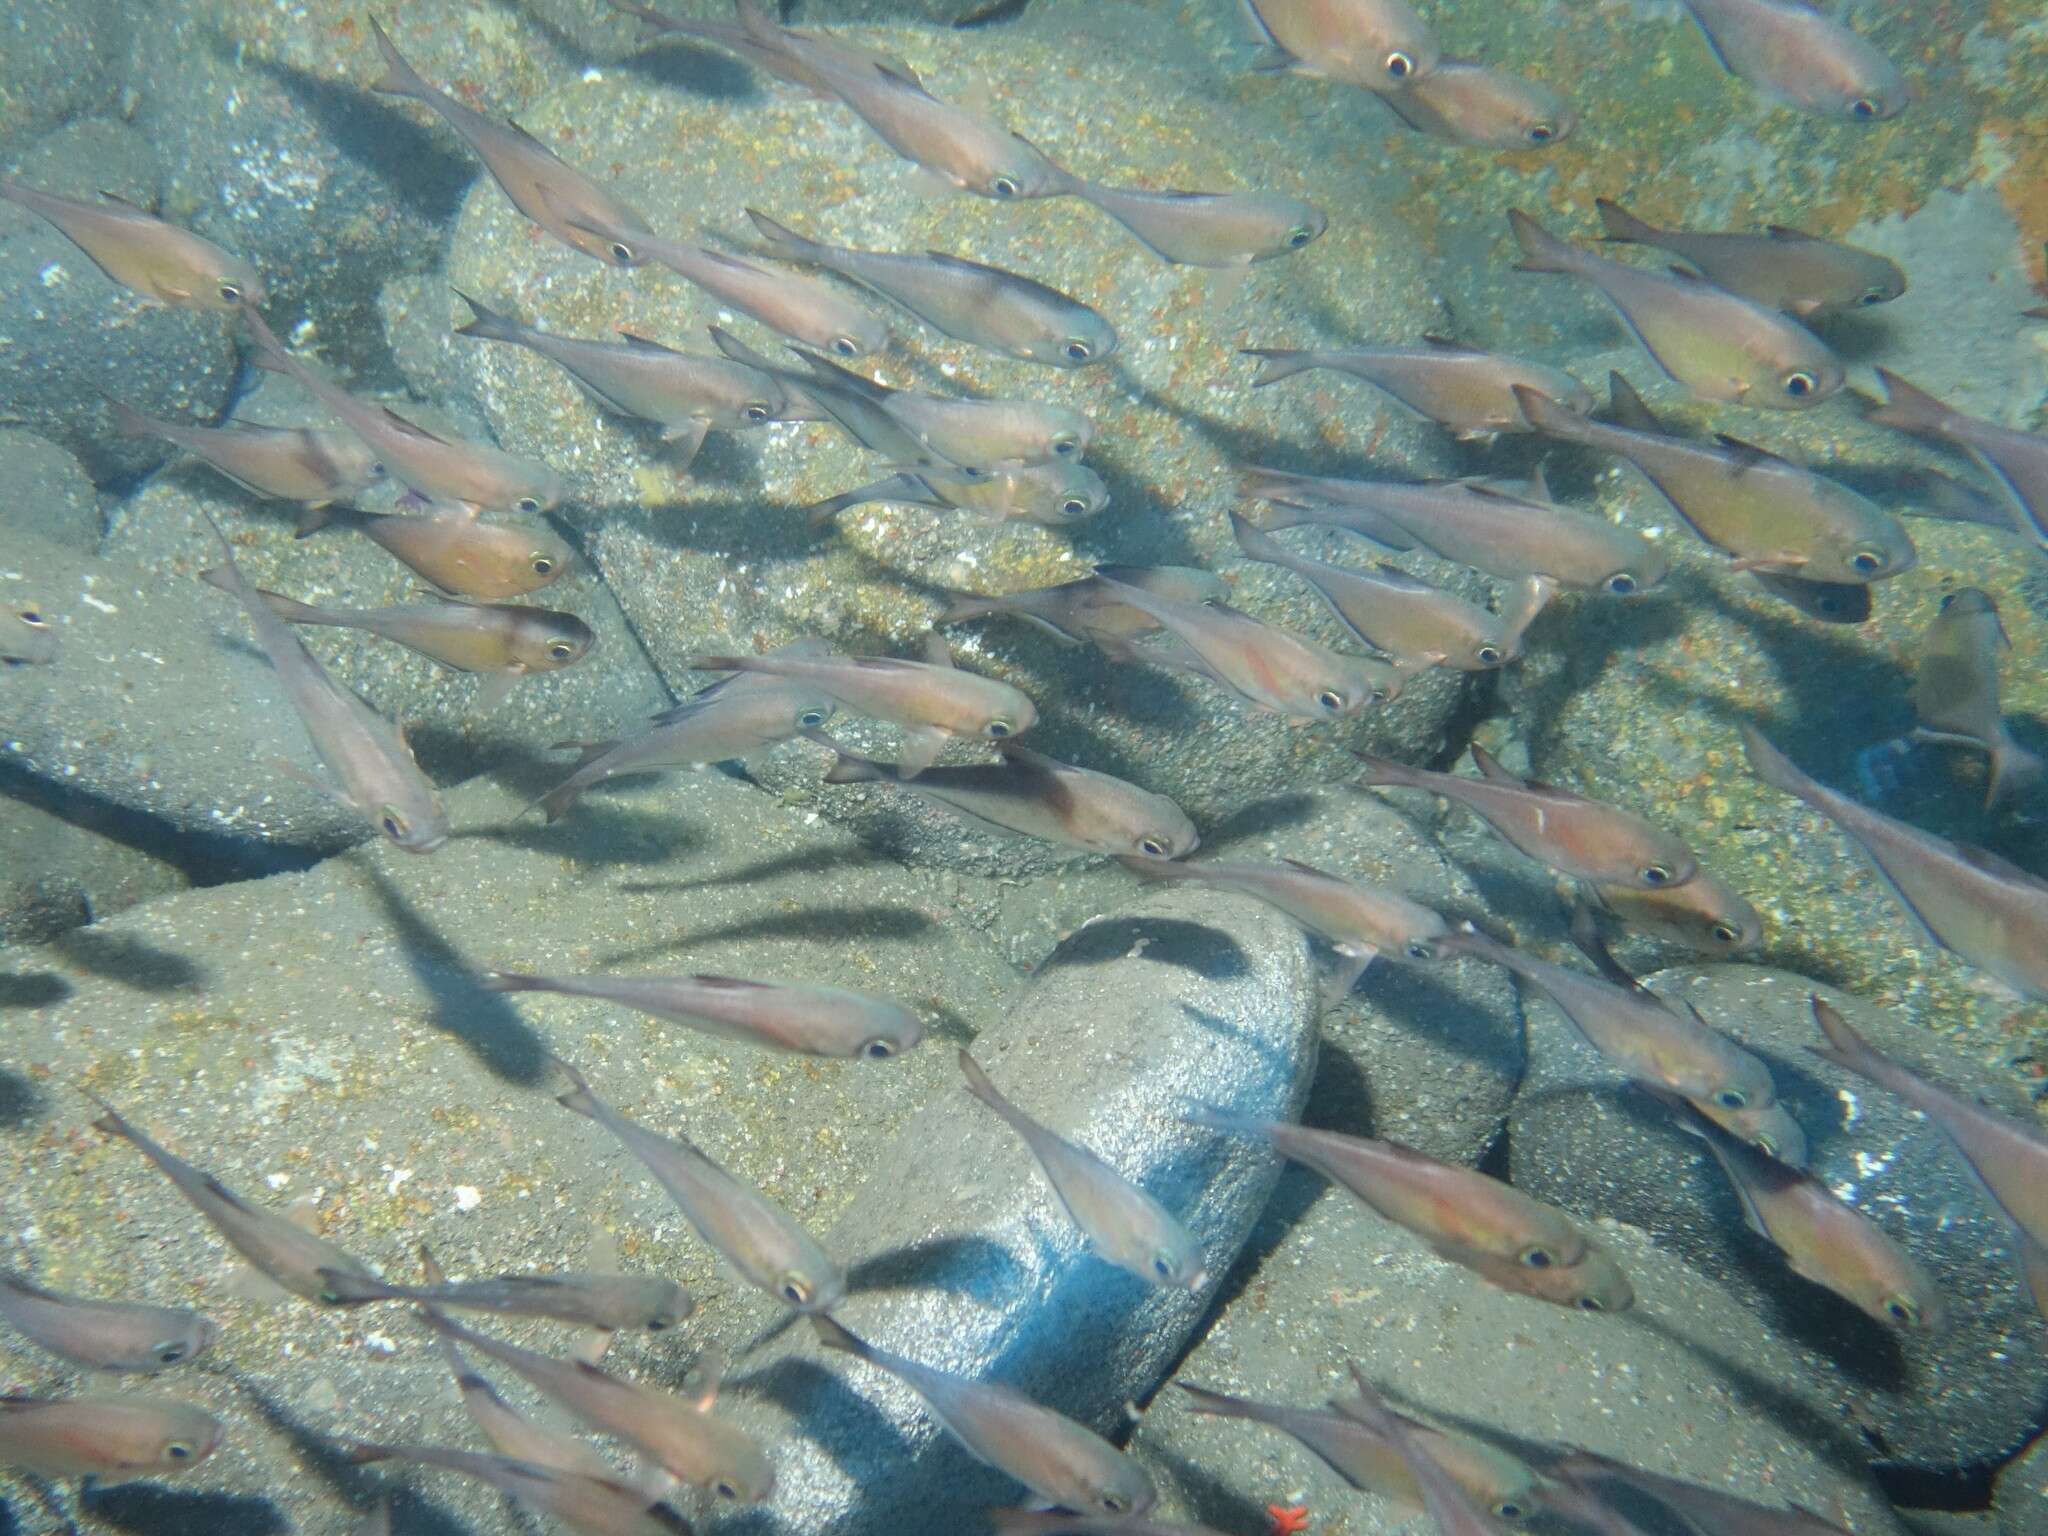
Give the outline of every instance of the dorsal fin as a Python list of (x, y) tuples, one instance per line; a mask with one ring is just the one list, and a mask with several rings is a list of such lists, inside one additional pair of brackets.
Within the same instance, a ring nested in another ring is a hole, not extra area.
[(627, 346), (637, 351), (670, 356), (680, 356), (685, 355), (678, 350), (621, 328), (616, 332)]
[(1663, 425), (1630, 382), (1618, 372), (1611, 371), (1609, 377), (1610, 402), (1609, 414), (1616, 423), (1631, 430), (1660, 433), (1665, 432)]
[(1436, 333), (1424, 332), (1420, 339), (1426, 345), (1442, 352), (1470, 355), (1481, 355), (1483, 350)]
[(1716, 432), (1715, 441), (1736, 456), (1738, 472), (1766, 463), (1785, 464), (1789, 462), (1773, 452), (1725, 433)]
[(1482, 777), (1490, 782), (1524, 788), (1524, 781), (1506, 770), (1494, 756), (1474, 740), (1469, 746), (1469, 752)]
[(948, 644), (944, 637), (934, 630), (927, 633), (924, 643), (924, 661), (930, 665), (951, 669), (954, 665)]
[(1797, 228), (1776, 224), (1767, 225), (1767, 233), (1771, 239), (1778, 241), (1829, 244)]

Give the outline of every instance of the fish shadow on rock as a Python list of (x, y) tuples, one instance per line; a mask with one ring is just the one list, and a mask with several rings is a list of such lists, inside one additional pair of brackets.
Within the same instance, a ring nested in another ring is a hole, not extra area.
[(20, 1128), (39, 1116), (46, 1102), (45, 1097), (30, 1080), (10, 1071), (0, 1068), (0, 1129)]
[(610, 66), (631, 73), (654, 84), (721, 101), (752, 104), (761, 101), (766, 95), (747, 66), (714, 45), (675, 35), (649, 35), (628, 45), (632, 50)]
[(1204, 846), (1212, 853), (1221, 853), (1238, 840), (1256, 840), (1309, 821), (1318, 811), (1317, 799), (1310, 794), (1282, 792), (1253, 801), (1212, 826), (1204, 838)]
[(1813, 322), (1805, 322), (1845, 364), (1867, 362), (1890, 353), (1896, 354), (1898, 339), (1887, 317), (1878, 311), (1859, 309), (1841, 313)]
[(760, 496), (740, 496), (732, 498), (688, 503), (666, 502), (646, 504), (635, 527), (652, 541), (674, 549), (721, 557), (742, 553), (757, 570), (771, 562), (807, 560), (817, 554), (816, 540), (806, 527), (798, 506), (765, 503)]
[(289, 1523), (275, 1503), (266, 1498), (215, 1492), (203, 1493), (175, 1489), (145, 1480), (106, 1488), (90, 1487), (80, 1494), (80, 1509), (95, 1521), (113, 1529), (136, 1532), (140, 1536), (270, 1536), (290, 1530)]
[(1361, 981), (1370, 1008), (1407, 1032), (1516, 1079), (1523, 1068), (1522, 1027), (1518, 1013), (1502, 1013), (1450, 987), (1420, 965), (1378, 960)]
[(191, 958), (159, 947), (132, 935), (88, 927), (73, 929), (49, 941), (49, 947), (79, 967), (117, 983), (143, 992), (160, 993), (200, 987), (208, 978), (208, 969)]
[(380, 180), (394, 197), (427, 222), (438, 225), (452, 224), (470, 184), (482, 173), (476, 162), (449, 146), (450, 133), (437, 123), (432, 128), (415, 120), (410, 109), (390, 104), (361, 87), (326, 78), (278, 61), (267, 61), (257, 66), (318, 123), (324, 139)]
[(595, 801), (580, 798), (573, 810), (552, 824), (522, 816), (499, 824), (457, 830), (451, 837), (480, 839), (587, 863), (653, 866), (669, 863), (705, 846), (705, 840), (694, 824), (672, 815), (637, 809), (601, 798)]
[(680, 934), (667, 940), (613, 952), (599, 958), (601, 965), (618, 965), (704, 944), (762, 938), (782, 938), (811, 941), (832, 940), (853, 942), (909, 941), (923, 936), (939, 926), (923, 912), (907, 906), (814, 908), (798, 912), (778, 912), (738, 919), (723, 926)]
[(795, 873), (810, 876), (836, 868), (894, 868), (898, 867), (858, 847), (827, 851), (807, 850), (778, 856), (737, 868), (692, 879), (624, 882), (617, 887), (624, 894), (677, 893), (726, 887), (747, 887)]
[(0, 1010), (21, 1009), (38, 1009), (51, 1006), (70, 996), (73, 990), (69, 982), (53, 972), (38, 972), (0, 974)]
[(476, 979), (477, 967), (457, 951), (380, 870), (363, 863), (364, 879), (390, 922), (413, 975), (432, 1002), (429, 1023), (464, 1045), (484, 1068), (505, 1081), (528, 1086), (542, 1081), (549, 1055), (545, 1043), (504, 996), (484, 989)]
[(1277, 1074), (1284, 1075), (1292, 1070), (1292, 1058), (1286, 1050), (1263, 1037), (1258, 1031), (1235, 1020), (1216, 1014), (1184, 1000), (1178, 1005), (1184, 1016), (1197, 1026), (1252, 1050)]
[(943, 1040), (962, 1046), (970, 1045), (978, 1037), (978, 1030), (956, 1010), (939, 1002), (927, 1000), (916, 1010), (929, 1020), (929, 1035), (936, 1040)]
[(1040, 966), (1038, 975), (1055, 968), (1096, 965), (1132, 958), (1133, 949), (1141, 946), (1143, 958), (1187, 970), (1211, 981), (1234, 981), (1250, 975), (1250, 962), (1232, 938), (1223, 930), (1184, 920), (1142, 916), (1122, 916), (1089, 923), (1064, 940)]
[(1027, 1274), (1010, 1250), (984, 1235), (972, 1234), (961, 1236), (941, 1236), (895, 1247), (862, 1259), (846, 1272), (849, 1293), (910, 1290), (933, 1290), (963, 1296), (987, 1306), (997, 1306), (1013, 1295)]
[[(787, 1355), (760, 1370), (736, 1379), (734, 1383), (780, 1405), (796, 1419), (795, 1432), (817, 1445), (841, 1472), (871, 1471), (881, 1478), (898, 1471), (914, 1452), (914, 1446), (890, 1420), (837, 1371), (816, 1360)], [(856, 1362), (849, 1362), (849, 1369), (860, 1369)]]
[(1157, 1466), (1184, 1496), (1195, 1518), (1222, 1531), (1278, 1530), (1279, 1522), (1265, 1507), (1223, 1478), (1177, 1452), (1154, 1448), (1145, 1460)]

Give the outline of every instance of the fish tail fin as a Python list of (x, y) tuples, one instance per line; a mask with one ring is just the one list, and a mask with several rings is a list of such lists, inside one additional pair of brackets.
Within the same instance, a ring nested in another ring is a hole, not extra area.
[(440, 1285), (446, 1282), (446, 1273), (426, 1243), (422, 1242), (419, 1246), (418, 1251), (424, 1278), (429, 1285)]
[(199, 573), (199, 579), (206, 584), (229, 594), (237, 594), (239, 587), (235, 577), (226, 566), (209, 567)]
[(602, 1106), (580, 1072), (561, 1058), (550, 1055), (549, 1061), (571, 1086), (569, 1091), (557, 1096), (557, 1102), (573, 1111), (594, 1119), (600, 1119)]
[(2048, 763), (2008, 738), (1997, 744), (1991, 753), (1986, 809), (1994, 810), (2037, 800), (2048, 783)]
[(123, 438), (168, 438), (172, 424), (157, 421), (114, 397), (106, 396), (106, 402), (111, 413), (115, 432)]
[(1808, 1046), (1810, 1052), (1837, 1066), (1865, 1077), (1882, 1082), (1897, 1072), (1893, 1064), (1856, 1031), (1837, 1010), (1816, 994), (1809, 999), (1814, 1020), (1827, 1042), (1824, 1046)]
[(804, 509), (806, 529), (815, 534), (832, 522), (842, 512), (874, 498), (875, 486), (866, 486), (836, 495), (812, 504)]
[(881, 782), (894, 779), (895, 775), (881, 765), (844, 749), (821, 732), (805, 731), (804, 735), (835, 752), (835, 761), (822, 780), (825, 784), (842, 785)]
[(527, 973), (491, 971), (479, 978), (478, 984), (485, 990), (493, 993), (506, 994), (542, 992), (555, 990), (546, 978)]
[(769, 216), (749, 207), (743, 211), (771, 253), (788, 259), (814, 261), (824, 248), (819, 243), (801, 235)]
[(1656, 244), (1663, 233), (1610, 199), (1598, 198), (1595, 205), (1605, 232), (1604, 239), (1616, 243)]
[(819, 1341), (825, 1348), (846, 1353), (865, 1360), (873, 1358), (873, 1351), (867, 1343), (822, 1312), (810, 1315), (809, 1320)]
[(374, 15), (369, 15), (368, 22), (386, 72), (370, 85), (371, 90), (379, 93), (420, 97), (434, 95), (433, 89), (404, 58)]
[(1267, 563), (1283, 563), (1289, 558), (1286, 550), (1265, 531), (1233, 510), (1229, 515), (1232, 531), (1239, 550), (1249, 559)]
[(1261, 359), (1260, 369), (1252, 384), (1252, 388), (1262, 388), (1311, 369), (1315, 366), (1313, 351), (1294, 349), (1242, 348), (1239, 354)]
[(1512, 391), (1521, 413), (1531, 428), (1544, 435), (1569, 440), (1583, 440), (1588, 432), (1587, 423), (1579, 414), (1567, 408), (1551, 397), (1526, 385), (1514, 384)]
[(468, 337), (504, 341), (519, 341), (525, 333), (525, 328), (515, 321), (489, 308), (470, 295), (458, 289), (451, 289), (472, 311), (472, 318), (465, 324), (456, 328), (454, 334)]
[(367, 1441), (341, 1442), (339, 1446), (344, 1460), (354, 1465), (362, 1465), (395, 1459), (403, 1453), (396, 1447)]
[(966, 1091), (1012, 1125), (1021, 1127), (1028, 1123), (1017, 1109), (997, 1088), (967, 1050), (963, 1048), (958, 1051), (958, 1062), (964, 1078)]
[(1752, 771), (1768, 785), (1805, 800), (1809, 780), (1791, 761), (1755, 727), (1745, 722), (1738, 726)]
[(1353, 781), (1354, 787), (1388, 786), (1414, 788), (1432, 788), (1431, 780), (1427, 772), (1382, 756), (1354, 751), (1352, 755), (1364, 765), (1366, 771), (1363, 776)]
[(991, 616), (1006, 611), (1003, 599), (977, 594), (954, 592), (949, 594), (952, 600), (950, 606), (933, 621), (935, 627)]
[(1575, 248), (1551, 233), (1530, 216), (1518, 209), (1510, 209), (1508, 215), (1511, 230), (1522, 252), (1522, 259), (1513, 270), (1540, 273), (1569, 273), (1575, 271), (1579, 263), (1579, 254)]
[[(344, 618), (280, 594), (258, 588), (255, 594), (279, 617), (289, 623), (322, 626), (345, 627)], [(202, 572), (201, 579), (223, 589), (232, 591), (233, 587), (216, 578), (223, 574), (218, 571)]]
[(1244, 1400), (1184, 1382), (1175, 1382), (1176, 1386), (1190, 1399), (1190, 1406), (1194, 1412), (1210, 1417), (1251, 1418), (1257, 1417)]
[(1938, 399), (1910, 384), (1888, 369), (1880, 367), (1875, 370), (1887, 393), (1886, 402), (1869, 410), (1865, 418), (1882, 425), (1909, 432), (1938, 432), (1951, 420), (1954, 413)]

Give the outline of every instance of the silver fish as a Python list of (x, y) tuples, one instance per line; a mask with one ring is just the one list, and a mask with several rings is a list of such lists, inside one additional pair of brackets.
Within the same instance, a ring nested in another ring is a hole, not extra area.
[(1545, 1469), (1548, 1475), (1580, 1488), (1617, 1483), (1647, 1495), (1679, 1516), (1684, 1527), (1703, 1536), (1849, 1536), (1844, 1528), (1796, 1506), (1788, 1509), (1764, 1506), (1715, 1489), (1654, 1474), (1577, 1448)]
[[(739, 55), (746, 62), (820, 97), (833, 94), (822, 78), (789, 51), (761, 43), (739, 22), (725, 23), (671, 16), (637, 0), (608, 0), (614, 10), (640, 21), (645, 33), (682, 37), (714, 43)], [(821, 52), (844, 68), (856, 70), (879, 65), (914, 83), (920, 83), (912, 67), (894, 55), (821, 32), (812, 31), (795, 34), (807, 40), (811, 54)]]
[(1720, 287), (1806, 320), (1889, 302), (1906, 292), (1907, 276), (1889, 257), (1772, 224), (1763, 235), (1659, 229), (1609, 199), (1595, 200), (1608, 242), (1651, 245), (1676, 255)]
[(1340, 81), (1383, 93), (1399, 92), (1438, 67), (1442, 54), (1434, 36), (1404, 0), (1241, 0), (1243, 12), (1265, 49), (1256, 67), (1266, 71), (1283, 70)]
[(1880, 366), (1876, 372), (1888, 392), (1888, 403), (1867, 412), (1867, 419), (1913, 434), (1935, 438), (1971, 456), (2004, 490), (2011, 512), (2010, 527), (2048, 549), (2048, 435), (2015, 430), (1958, 412)]
[(1239, 269), (1305, 249), (1326, 233), (1328, 221), (1323, 211), (1305, 200), (1273, 191), (1213, 192), (1119, 188), (1067, 176), (1067, 189), (1119, 223), (1152, 253), (1168, 263), (1215, 269)]
[(851, 362), (886, 350), (890, 334), (882, 319), (825, 283), (809, 276), (771, 270), (728, 253), (685, 242), (643, 238), (642, 246), (651, 260), (682, 277), (724, 303), (786, 337)]
[(1221, 601), (1227, 594), (1227, 585), (1211, 572), (1191, 567), (1105, 566), (1096, 567), (1099, 574), (1051, 587), (998, 595), (954, 593), (951, 605), (934, 622), (940, 626), (993, 616), (1017, 616), (1068, 643), (1085, 643), (1099, 635), (1114, 640), (1160, 631), (1159, 621), (1117, 598), (1110, 581), (1136, 586), (1182, 603), (1199, 604)]
[(462, 1473), (514, 1497), (523, 1505), (559, 1521), (585, 1536), (691, 1536), (691, 1523), (663, 1502), (615, 1477), (603, 1478), (512, 1458), (441, 1447), (391, 1445), (361, 1442), (350, 1448), (350, 1459), (358, 1463), (402, 1460)]
[(1570, 375), (1548, 366), (1473, 348), (1442, 337), (1425, 335), (1421, 346), (1395, 346), (1339, 350), (1245, 349), (1245, 354), (1262, 360), (1253, 388), (1265, 387), (1311, 370), (1326, 369), (1351, 375), (1391, 394), (1416, 414), (1443, 425), (1461, 440), (1489, 440), (1498, 434), (1531, 431), (1511, 390), (1517, 384), (1528, 386), (1580, 413), (1591, 412), (1595, 403), (1590, 391)]
[(1748, 82), (1773, 101), (1808, 114), (1861, 124), (1894, 117), (1908, 105), (1908, 90), (1896, 66), (1864, 38), (1805, 0), (1681, 0), (1725, 69)]
[(285, 428), (239, 423), (216, 429), (148, 417), (117, 400), (108, 399), (117, 431), (123, 436), (157, 438), (191, 454), (252, 494), (318, 508), (347, 498), (385, 477), (387, 471), (368, 446), (352, 433), (308, 428)]
[(1441, 1536), (1506, 1536), (1508, 1528), (1488, 1511), (1481, 1509), (1435, 1454), (1434, 1447), (1389, 1408), (1372, 1383), (1354, 1365), (1352, 1373), (1359, 1394), (1353, 1410), (1364, 1425), (1393, 1445), (1404, 1459), (1420, 1493), (1425, 1508)]
[(1566, 139), (1578, 124), (1578, 111), (1557, 91), (1543, 83), (1475, 61), (1445, 57), (1432, 71), (1411, 81), (1405, 89), (1384, 94), (1381, 100), (1411, 128), (1426, 135), (1471, 147), (1501, 150), (1542, 149)]
[(1041, 464), (1001, 468), (991, 473), (973, 472), (936, 464), (901, 472), (806, 507), (806, 526), (816, 530), (854, 506), (878, 502), (967, 511), (984, 522), (1027, 521), (1051, 527), (1066, 527), (1100, 514), (1109, 505), (1109, 489), (1098, 474), (1084, 464), (1066, 459)]
[(174, 307), (240, 313), (267, 298), (264, 282), (251, 264), (191, 232), (160, 219), (123, 199), (102, 191), (99, 202), (82, 201), (31, 188), (12, 178), (0, 178), (0, 199), (12, 202), (49, 222), (82, 251), (109, 279), (155, 302)]
[(188, 1362), (205, 1353), (219, 1337), (219, 1326), (209, 1318), (189, 1309), (70, 1296), (47, 1290), (16, 1271), (0, 1269), (0, 1318), (47, 1352), (90, 1369), (147, 1373)]
[(503, 1274), (487, 1279), (409, 1287), (340, 1274), (329, 1276), (331, 1290), (344, 1305), (380, 1301), (405, 1301), (427, 1306), (486, 1311), (511, 1316), (539, 1317), (609, 1332), (623, 1330), (666, 1331), (695, 1313), (695, 1301), (687, 1290), (671, 1281), (651, 1276), (562, 1271), (545, 1274)]
[(360, 509), (325, 508), (313, 511), (301, 521), (294, 537), (306, 537), (331, 524), (360, 532), (440, 591), (478, 602), (493, 602), (534, 592), (560, 579), (570, 569), (572, 554), (567, 544), (546, 525), (521, 526), (483, 521), (465, 508), (444, 508), (425, 515), (369, 513)]
[(1967, 746), (1988, 753), (1987, 809), (2036, 798), (2048, 782), (2048, 764), (2017, 742), (2006, 725), (1999, 700), (1999, 657), (2011, 648), (1992, 598), (1977, 588), (1966, 588), (1947, 594), (1923, 638), (1918, 669), (1908, 695), (1919, 719), (1913, 736), (1918, 740)]
[(0, 1396), (0, 1465), (53, 1478), (86, 1477), (113, 1482), (178, 1474), (194, 1468), (220, 1447), (226, 1428), (203, 1409), (180, 1401), (139, 1397), (94, 1396), (63, 1399), (11, 1395)]

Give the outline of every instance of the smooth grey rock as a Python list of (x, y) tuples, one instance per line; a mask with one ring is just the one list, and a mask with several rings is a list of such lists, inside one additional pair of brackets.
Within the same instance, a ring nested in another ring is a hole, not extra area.
[(12, 795), (0, 794), (0, 913), (0, 943), (23, 943), (44, 939), (106, 918), (136, 903), (189, 885), (186, 873), (149, 850), (115, 838), (94, 827), (69, 820)]
[[(47, 221), (14, 204), (0, 203), (0, 353), (0, 414), (74, 453), (97, 480), (130, 473), (163, 460), (162, 446), (116, 437), (101, 391), (115, 392), (144, 412), (212, 418), (225, 406), (237, 369), (231, 316), (168, 308), (119, 286)], [(161, 193), (159, 148), (132, 127), (100, 118), (69, 122), (35, 143), (14, 172), (26, 184), (67, 196), (88, 198), (105, 189), (139, 204), (173, 222), (190, 225), (189, 209)], [(240, 251), (232, 236), (222, 242)]]
[(27, 5), (14, 9), (0, 35), (0, 137), (0, 149), (11, 153), (23, 137), (70, 118), (101, 112), (114, 105), (113, 65), (121, 53), (123, 6), (119, 0), (67, 0), (64, 4)]
[[(1867, 1448), (1837, 1417), (1816, 1410), (1799, 1360), (1782, 1358), (1778, 1342), (1746, 1302), (1619, 1222), (1595, 1222), (1590, 1233), (1629, 1274), (1639, 1300), (1628, 1314), (1593, 1316), (1501, 1291), (1433, 1256), (1417, 1242), (1302, 1170), (1288, 1170), (1219, 1314), (1174, 1378), (1232, 1394), (1311, 1408), (1353, 1391), (1347, 1367), (1354, 1360), (1396, 1407), (1478, 1436), (1533, 1463), (1553, 1444), (1568, 1443), (1756, 1498), (1798, 1502), (1832, 1518), (1850, 1517), (1857, 1532), (1898, 1536), (1900, 1529), (1863, 1470)], [(1170, 1508), (1225, 1530), (1258, 1530), (1267, 1504), (1309, 1504), (1316, 1530), (1335, 1536), (1385, 1536), (1419, 1527), (1379, 1496), (1358, 1494), (1295, 1442), (1263, 1426), (1196, 1415), (1170, 1386), (1154, 1399), (1132, 1441), (1133, 1450), (1170, 1489)]]
[(77, 459), (61, 447), (32, 432), (14, 427), (0, 427), (0, 504), (9, 508), (10, 521), (55, 542), (88, 554), (96, 551), (102, 531), (98, 493)]
[(1748, 1233), (1727, 1182), (1703, 1146), (1667, 1126), (1662, 1111), (1620, 1085), (1619, 1076), (1541, 998), (1529, 997), (1530, 1071), (1516, 1100), (1508, 1131), (1514, 1178), (1533, 1193), (1584, 1214), (1598, 1213), (1639, 1227), (1742, 1300), (1774, 1337), (1773, 1356), (1802, 1362), (1797, 1381), (1820, 1395), (1813, 1408), (1863, 1425), (1884, 1460), (1933, 1468), (1965, 1465), (2008, 1455), (2033, 1430), (2048, 1377), (2044, 1327), (2017, 1276), (2004, 1227), (1936, 1128), (1881, 1090), (1817, 1060), (1805, 1048), (1818, 1039), (1807, 1000), (1818, 991), (1880, 1050), (2023, 1118), (2031, 1111), (1995, 1074), (1947, 1049), (1904, 1014), (1782, 971), (1727, 965), (1665, 971), (1650, 980), (1660, 993), (1684, 998), (1763, 1057), (1812, 1146), (1812, 1168), (1829, 1186), (1904, 1242), (1938, 1280), (1948, 1303), (1948, 1327), (1935, 1334), (1904, 1334), (1867, 1319), (1849, 1303), (1792, 1275), (1769, 1243)]

